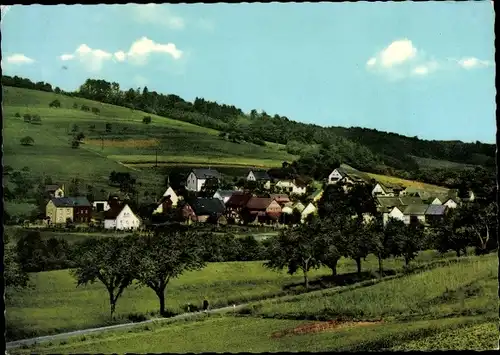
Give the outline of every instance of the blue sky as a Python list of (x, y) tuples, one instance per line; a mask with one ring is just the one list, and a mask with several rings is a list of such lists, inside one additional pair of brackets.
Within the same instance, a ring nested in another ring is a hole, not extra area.
[(496, 129), (495, 112), (494, 14), (491, 1), (469, 2), (368, 3), (316, 3), (136, 5), (12, 6), (2, 16), (2, 66), (5, 74), (24, 76), (36, 81), (46, 81), (65, 90), (74, 90), (88, 78), (98, 78), (118, 82), (124, 89), (148, 86), (148, 90), (176, 94), (188, 100), (200, 97), (237, 106), (248, 112), (253, 108), (286, 116), (293, 120), (328, 126), (360, 126), (430, 139), (494, 142)]

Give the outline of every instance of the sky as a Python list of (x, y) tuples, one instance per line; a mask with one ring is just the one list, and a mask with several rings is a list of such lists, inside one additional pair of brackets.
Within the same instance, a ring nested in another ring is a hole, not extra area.
[(402, 2), (223, 4), (75, 5), (15, 5), (2, 9), (2, 69), (5, 75), (18, 75), (37, 81), (46, 81), (65, 90), (76, 90), (88, 77), (118, 82), (122, 89), (144, 87), (165, 94), (176, 94), (189, 101), (199, 97), (239, 107), (245, 112), (255, 109), (285, 116), (292, 120), (325, 126), (364, 127), (427, 139), (495, 143), (496, 123), (494, 45), (494, 11), (491, 1), (460, 2)]

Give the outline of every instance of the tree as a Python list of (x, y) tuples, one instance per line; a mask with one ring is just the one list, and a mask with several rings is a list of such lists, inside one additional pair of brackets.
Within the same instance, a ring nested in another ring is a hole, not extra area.
[(24, 233), (18, 240), (16, 244), (16, 250), (18, 257), (19, 262), (24, 272), (34, 272), (45, 271), (45, 267), (44, 256), (46, 253), (46, 247), (41, 237), (40, 232), (36, 231), (29, 231), (31, 232)]
[(112, 127), (110, 123), (106, 123), (105, 127), (105, 131), (108, 133), (110, 133), (112, 131)]
[(79, 196), (81, 193), (80, 189), (81, 187), (81, 180), (78, 178), (72, 178), (69, 185), (68, 186), (68, 195), (71, 196)]
[(372, 243), (372, 234), (368, 233), (367, 229), (368, 229), (363, 217), (357, 216), (348, 220), (344, 229), (347, 236), (348, 240), (346, 244), (346, 254), (350, 257), (356, 261), (358, 275), (361, 273), (361, 259), (366, 258), (371, 251), (370, 247)]
[(75, 101), (75, 103), (73, 103), (73, 109), (78, 109), (78, 105)]
[(323, 219), (319, 218), (312, 222), (310, 226), (312, 235), (316, 236), (318, 242), (318, 246), (323, 252), (317, 257), (321, 264), (326, 266), (332, 270), (332, 276), (337, 276), (337, 265), (339, 260), (346, 252), (346, 241), (339, 228), (341, 221), (337, 218), (327, 218)]
[(85, 137), (84, 133), (83, 132), (79, 132), (76, 136), (75, 139), (78, 141), (82, 141)]
[(15, 115), (16, 118), (20, 118), (21, 116), (19, 112), (16, 112)]
[(390, 219), (386, 226), (386, 233), (389, 238), (388, 243), (388, 248), (392, 256), (403, 256), (405, 260), (405, 265), (408, 266), (410, 261), (416, 257), (422, 246), (424, 241), (424, 230), (422, 225), (418, 224), (411, 224), (407, 226), (402, 221), (398, 220)]
[(72, 272), (77, 281), (77, 287), (82, 285), (92, 284), (98, 280), (103, 283), (108, 293), (110, 305), (110, 316), (112, 320), (116, 307), (117, 301), (127, 287), (130, 286), (134, 278), (134, 273), (135, 267), (134, 262), (136, 259), (132, 257), (132, 249), (135, 237), (116, 238), (110, 237), (111, 238), (99, 239), (94, 238), (85, 240), (79, 247), (75, 257), (77, 266)]
[(302, 271), (304, 279), (304, 285), (307, 290), (309, 287), (309, 279), (308, 274), (311, 269), (317, 268), (321, 265), (320, 261), (323, 252), (313, 235), (311, 235), (307, 225), (301, 225), (290, 230), (282, 231), (279, 235), (272, 238), (270, 244), (268, 251), (269, 262), (264, 263), (264, 266), (273, 269), (280, 270), (286, 267), (290, 275), (295, 274), (298, 270)]
[(5, 287), (27, 287), (29, 280), (29, 275), (23, 269), (20, 263), (18, 255), (15, 248), (10, 243), (10, 238), (8, 233), (4, 233), (4, 271)]
[(32, 137), (28, 136), (21, 138), (20, 143), (24, 146), (30, 146), (34, 144), (34, 139)]
[(91, 108), (92, 113), (97, 114), (95, 115), (100, 114), (100, 110), (101, 109), (94, 107)]
[(185, 271), (202, 269), (205, 265), (203, 258), (204, 249), (200, 238), (193, 233), (188, 231), (176, 230), (162, 230), (137, 239), (136, 249), (133, 254), (138, 258), (137, 265), (138, 265), (135, 277), (141, 284), (152, 289), (158, 297), (159, 301), (159, 310), (161, 315), (165, 315), (165, 292), (169, 281), (181, 275)]
[(443, 253), (449, 250), (455, 250), (457, 257), (461, 257), (461, 251), (465, 251), (471, 242), (469, 234), (467, 230), (462, 223), (462, 219), (463, 215), (461, 209), (457, 208), (449, 211), (448, 212), (441, 221), (435, 221), (431, 222), (431, 228), (433, 237), (435, 237), (434, 246), (439, 252)]
[(496, 220), (498, 208), (496, 202), (491, 202), (486, 205), (479, 203), (470, 204), (462, 209), (462, 217), (461, 224), (466, 231), (468, 231), (473, 238), (476, 249), (476, 253), (480, 255), (488, 253), (488, 251), (497, 247), (496, 240), (490, 239), (491, 235), (496, 235)]
[(29, 114), (25, 114), (23, 115), (24, 121), (25, 122), (30, 123), (31, 121), (31, 115)]
[(79, 147), (80, 143), (80, 141), (76, 139), (73, 139), (71, 143), (71, 147), (74, 149), (77, 149)]
[(78, 132), (79, 128), (79, 127), (77, 124), (73, 124), (72, 129), (71, 131), (74, 132)]
[(49, 107), (54, 108), (60, 108), (61, 106), (60, 100), (56, 99), (54, 100), (53, 101), (49, 103)]
[(383, 277), (383, 260), (388, 258), (390, 255), (389, 242), (392, 235), (390, 230), (384, 230), (383, 225), (382, 219), (377, 216), (366, 224), (364, 229), (365, 233), (369, 234), (369, 241), (370, 239), (369, 248), (372, 253), (376, 255), (378, 260), (379, 271), (379, 277)]
[(151, 116), (145, 116), (142, 121), (143, 123), (147, 124), (151, 123), (151, 120), (152, 122)]
[(61, 93), (61, 89), (58, 87), (57, 86), (54, 90), (54, 91), (56, 94), (60, 94)]
[(41, 117), (37, 114), (36, 114), (32, 116), (31, 123), (34, 124), (41, 124)]

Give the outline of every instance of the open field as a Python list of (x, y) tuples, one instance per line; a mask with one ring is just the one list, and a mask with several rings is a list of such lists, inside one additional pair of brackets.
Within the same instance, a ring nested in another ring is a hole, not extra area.
[[(122, 163), (146, 163), (151, 165), (155, 164), (157, 152), (159, 162), (199, 164), (215, 164), (233, 166), (261, 167), (266, 168), (280, 165), (284, 161), (291, 161), (297, 157), (285, 153), (283, 145), (270, 144), (263, 147), (248, 143), (234, 143), (220, 138), (217, 131), (179, 121), (107, 104), (45, 92), (9, 87), (5, 87), (3, 100), (4, 156), (4, 164), (19, 169), (28, 166), (34, 176), (48, 174), (56, 181), (67, 182), (72, 178), (78, 177), (86, 184), (94, 184), (98, 189), (105, 188), (110, 171), (128, 171), (135, 174), (144, 187), (151, 188), (162, 184), (163, 178), (153, 171), (133, 169)], [(72, 128), (75, 123), (86, 138), (78, 149), (71, 149)], [(22, 116), (26, 113), (41, 115), (42, 125), (24, 123)], [(101, 109), (99, 115), (72, 108), (75, 102), (79, 107), (83, 104)], [(33, 146), (21, 146), (19, 140), (26, 136), (31, 136), (35, 142)], [(48, 103), (57, 98), (61, 103), (61, 108), (49, 108)], [(147, 115), (152, 116), (152, 123), (147, 125), (142, 123), (142, 118)], [(111, 123), (112, 132), (105, 132), (105, 123)], [(21, 117), (14, 117), (18, 112)]]
[(453, 162), (445, 160), (441, 160), (428, 158), (423, 158), (415, 156), (411, 156), (416, 160), (420, 167), (420, 168), (427, 169), (439, 168), (440, 169), (455, 169), (460, 170), (474, 168), (476, 165), (471, 165)]
[(400, 184), (406, 187), (413, 187), (423, 189), (427, 191), (434, 192), (445, 192), (449, 189), (435, 185), (425, 183), (412, 180), (408, 180), (390, 176), (376, 174), (370, 173), (364, 173), (378, 182), (383, 183)]
[(321, 322), (301, 319), (297, 314), (289, 319), (266, 318), (256, 312), (231, 315), (209, 315), (194, 321), (181, 321), (168, 325), (152, 324), (128, 330), (120, 330), (47, 343), (24, 349), (16, 349), (14, 353), (49, 353), (170, 352), (237, 352), (324, 351), (409, 350), (467, 349), (476, 350), (494, 349), (498, 347), (498, 330), (497, 325), (498, 309), (496, 269), (497, 259), (495, 254), (481, 257), (467, 257), (440, 267), (394, 279), (383, 280), (370, 286), (352, 288), (348, 290), (335, 292), (327, 290), (253, 303), (257, 305), (274, 305), (287, 311), (288, 304), (305, 304), (302, 308), (320, 314), (329, 307), (334, 307), (337, 313), (328, 316), (336, 322)]
[[(7, 322), (10, 340), (106, 325), (109, 318), (109, 307), (105, 289), (101, 283), (76, 288), (76, 284), (68, 270), (61, 270), (31, 274), (31, 282), (35, 288), (20, 291), (8, 290), (7, 309)], [(290, 276), (284, 271), (279, 273), (264, 268), (261, 261), (249, 262), (210, 263), (203, 270), (187, 273), (169, 283), (166, 300), (167, 309), (175, 313), (180, 313), (183, 306), (190, 302), (195, 305), (200, 304), (205, 296), (213, 308), (230, 304), (288, 294), (292, 292), (300, 291), (303, 279), (301, 274)], [(138, 289), (134, 286), (125, 290), (117, 305), (116, 315), (120, 322), (126, 321), (126, 316), (131, 313), (139, 313), (148, 314), (157, 310), (158, 300), (154, 292), (147, 288)], [(338, 264), (338, 274), (355, 273), (356, 267), (355, 261), (343, 258)], [(420, 253), (416, 263), (423, 264), (433, 260), (449, 257), (449, 254), (441, 255), (431, 251)], [(398, 259), (389, 259), (384, 262), (386, 269), (401, 270), (404, 261)], [(363, 263), (363, 271), (376, 270), (378, 266), (377, 259), (371, 255)], [(321, 276), (331, 275), (329, 269), (323, 268), (310, 273), (312, 281)]]

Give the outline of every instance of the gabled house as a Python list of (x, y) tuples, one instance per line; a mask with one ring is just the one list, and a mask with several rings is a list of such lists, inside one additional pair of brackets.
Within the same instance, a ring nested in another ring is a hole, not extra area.
[(179, 199), (179, 197), (173, 189), (173, 188), (169, 186), (166, 190), (163, 195), (163, 197), (169, 196), (172, 203), (172, 206), (175, 207), (177, 206)]
[(223, 202), (217, 198), (198, 198), (189, 202), (195, 215), (196, 222), (204, 223), (207, 222), (217, 224), (226, 224), (226, 219), (224, 215), (225, 211), (225, 207)]
[(60, 198), (54, 198), (49, 201), (46, 206), (46, 216), (51, 224), (62, 224), (66, 223), (68, 219), (76, 223), (89, 223), (92, 216), (92, 206), (86, 197), (62, 197)]
[(382, 215), (383, 219), (383, 224), (384, 226), (388, 223), (390, 219), (393, 219), (398, 220), (404, 222), (405, 220), (404, 211), (406, 207), (407, 206), (397, 206), (390, 208), (386, 213), (385, 211)]
[(173, 202), (170, 195), (165, 195), (160, 198), (160, 199), (156, 204), (155, 203), (156, 207), (153, 211), (152, 214), (165, 214), (172, 210), (172, 208), (177, 207), (173, 205)]
[(288, 203), (291, 202), (288, 195), (284, 194), (270, 194), (269, 197), (273, 199), (281, 206), (283, 206)]
[(207, 181), (208, 180), (216, 180), (220, 182), (222, 176), (217, 170), (209, 168), (201, 168), (197, 169), (193, 169), (190, 173), (187, 178), (186, 185), (186, 189), (190, 191), (194, 191), (199, 192)]
[(271, 198), (259, 197), (252, 197), (248, 202), (242, 212), (245, 220), (249, 223), (254, 223), (258, 222), (262, 223), (272, 221), (277, 221), (281, 214), (281, 207), (275, 200)]
[(366, 183), (369, 178), (363, 173), (346, 164), (341, 164), (340, 167), (333, 170), (328, 177), (327, 184), (335, 184), (339, 182), (342, 182), (347, 184)]
[(401, 191), (399, 195), (403, 197), (418, 197), (422, 199), (423, 201), (427, 201), (432, 197), (430, 192), (424, 189), (416, 187), (410, 186), (405, 189)]
[(99, 192), (93, 195), (92, 206), (94, 211), (97, 212), (102, 212), (106, 211), (110, 209), (110, 204), (109, 202), (110, 198), (110, 194), (103, 191), (104, 192)]
[(400, 192), (404, 190), (403, 186), (397, 184), (393, 184), (377, 182), (377, 183), (372, 191), (372, 195), (373, 197), (380, 196), (388, 196), (392, 197), (397, 196), (401, 193)]
[(246, 180), (250, 181), (254, 181), (259, 183), (262, 184), (265, 189), (270, 189), (271, 183), (271, 178), (267, 172), (263, 171), (251, 170), (248, 174), (246, 178)]
[(429, 205), (425, 213), (425, 217), (426, 223), (437, 223), (442, 221), (447, 211), (448, 207), (444, 205), (433, 204)]
[(375, 199), (378, 211), (382, 213), (390, 213), (394, 207), (399, 207), (411, 205), (424, 204), (424, 202), (418, 197), (406, 197), (408, 196), (400, 197), (377, 196)]
[(317, 208), (311, 203), (309, 203), (301, 212), (301, 219), (303, 223), (309, 215), (317, 212)]
[(451, 196), (447, 193), (448, 194), (443, 194), (437, 195), (432, 199), (431, 204), (436, 205), (445, 205), (449, 208), (454, 208), (458, 207), (459, 201), (457, 197)]
[(220, 200), (225, 204), (228, 201), (235, 191), (233, 190), (221, 190), (219, 189), (214, 193), (213, 198), (216, 198)]
[(424, 204), (420, 204), (418, 205), (412, 205), (406, 206), (406, 207), (403, 212), (404, 216), (404, 223), (408, 225), (410, 224), (414, 224), (419, 223), (424, 224), (426, 223), (425, 214), (429, 206), (430, 205)]
[(298, 212), (302, 213), (303, 211), (306, 207), (305, 205), (300, 202), (297, 202), (292, 206), (293, 210), (297, 210)]
[(127, 204), (122, 205), (115, 205), (109, 210), (105, 212), (104, 221), (104, 229), (131, 230), (137, 229), (141, 226), (141, 221), (139, 217), (138, 218)]
[(229, 222), (239, 223), (241, 220), (241, 213), (247, 204), (249, 200), (253, 197), (253, 194), (246, 192), (238, 192), (240, 191), (234, 193), (225, 204), (226, 210), (226, 217)]
[(64, 185), (51, 184), (49, 185), (45, 185), (45, 193), (47, 197), (52, 198), (59, 198), (64, 197)]

